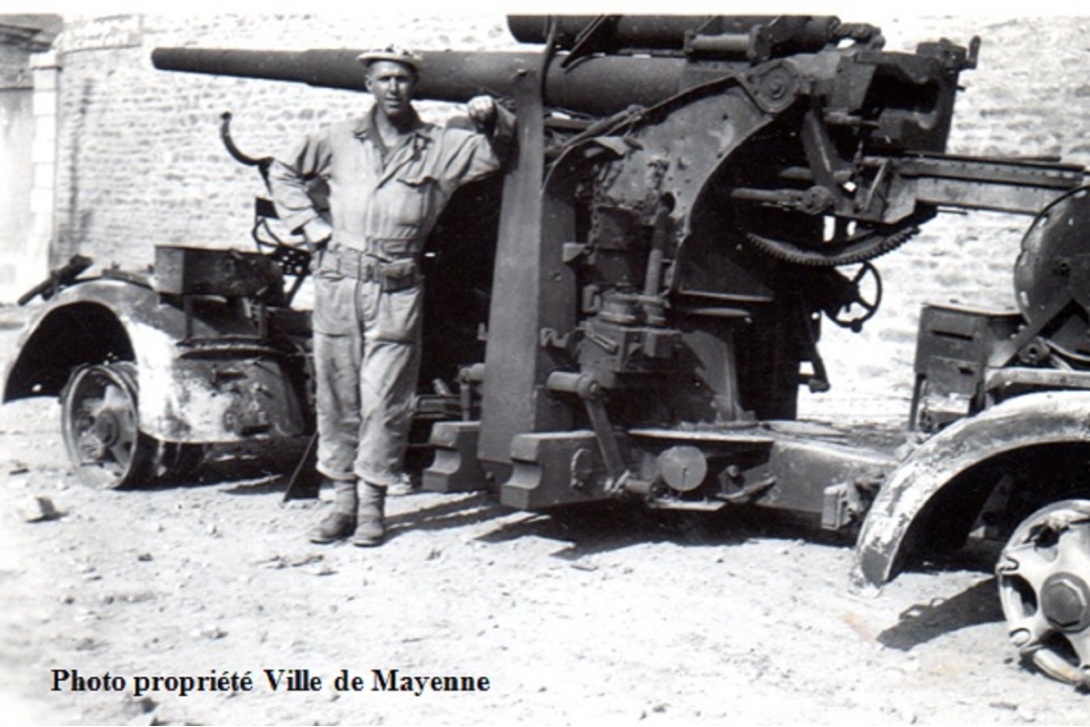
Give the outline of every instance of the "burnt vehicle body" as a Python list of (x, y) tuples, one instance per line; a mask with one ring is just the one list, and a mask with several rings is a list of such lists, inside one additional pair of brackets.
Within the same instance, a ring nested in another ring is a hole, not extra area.
[(1048, 675), (1086, 688), (1090, 655), (1090, 556), (1090, 487), (1087, 480), (1090, 390), (1088, 331), (1086, 225), (1090, 218), (1090, 190), (1079, 187), (1064, 194), (1041, 210), (1024, 236), (1013, 274), (1017, 313), (944, 306), (925, 306), (920, 318), (910, 427), (931, 435), (887, 475), (867, 515), (857, 543), (854, 581), (861, 585), (880, 585), (914, 562), (961, 547), (971, 532), (1007, 541), (996, 566), (1001, 601), (1012, 641)]
[[(1084, 472), (1090, 445), (1085, 425), (1087, 344), (1083, 257), (1078, 231), (1086, 206), (1082, 167), (1052, 162), (960, 157), (945, 154), (960, 73), (975, 66), (978, 44), (924, 43), (913, 53), (887, 52), (878, 28), (830, 17), (518, 16), (508, 20), (515, 39), (542, 47), (529, 52), (426, 52), (417, 97), (459, 102), (486, 91), (506, 98), (518, 112), (517, 154), (502, 179), (457, 193), (433, 235), (427, 272), (426, 365), (418, 409), (429, 424), (434, 461), (423, 474), (425, 488), (441, 493), (494, 487), (505, 505), (542, 510), (623, 497), (655, 508), (705, 511), (746, 504), (812, 515), (830, 530), (860, 527), (855, 582), (878, 586), (933, 552), (957, 547), (984, 522), (989, 535), (1010, 539), (998, 566), (1002, 599), (1015, 643), (1051, 675), (1086, 685), (1090, 666), (1090, 496)], [(842, 431), (796, 422), (799, 386), (822, 392), (830, 386), (818, 349), (822, 319), (858, 331), (879, 309), (882, 283), (873, 259), (907, 242), (942, 206), (1037, 215), (1016, 270), (1020, 315), (931, 307), (922, 316), (911, 426), (931, 436), (903, 460), (882, 448), (853, 444)], [(259, 51), (161, 47), (152, 57), (160, 69), (298, 82), (362, 91), (358, 50)], [(245, 302), (246, 321), (268, 348), (224, 357), (280, 373), (285, 411), (305, 410), (305, 342), (279, 333), (278, 304), (254, 290), (215, 303)], [(52, 367), (47, 384), (26, 379), (23, 351), (5, 397), (59, 393), (77, 360)], [(163, 416), (140, 396), (140, 434), (169, 445), (193, 443), (143, 416)], [(304, 434), (307, 421), (268, 415), (256, 437)], [(146, 363), (136, 345), (106, 357), (132, 366), (143, 392)], [(197, 305), (183, 296), (171, 314), (176, 349), (185, 338), (177, 331)], [(82, 282), (59, 292), (44, 320), (84, 294)]]
[(55, 294), (47, 283), (48, 302), (29, 321), (6, 379), (5, 400), (52, 394), (61, 398), (62, 427), (68, 455), (81, 479), (94, 486), (120, 488), (187, 474), (199, 462), (207, 445), (304, 437), (312, 427), (310, 406), (306, 398), (308, 325), (305, 314), (282, 307), (283, 273), (273, 261), (259, 253), (165, 246), (156, 249), (155, 273), (136, 273), (107, 269), (91, 277), (61, 279)]

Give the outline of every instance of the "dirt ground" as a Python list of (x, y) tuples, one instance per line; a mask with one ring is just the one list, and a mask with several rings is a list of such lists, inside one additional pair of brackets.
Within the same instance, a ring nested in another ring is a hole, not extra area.
[[(253, 462), (241, 471), (215, 466), (203, 482), (135, 492), (94, 491), (77, 483), (64, 455), (57, 402), (43, 399), (0, 405), (0, 719), (27, 724), (664, 724), (999, 725), (1090, 724), (1090, 697), (1025, 668), (1008, 642), (991, 570), (995, 552), (981, 547), (955, 561), (902, 575), (874, 599), (854, 595), (847, 589), (852, 543), (762, 512), (735, 511), (710, 517), (657, 515), (603, 508), (558, 517), (506, 510), (489, 493), (458, 495), (417, 494), (389, 501), (391, 538), (381, 549), (310, 545), (303, 535), (329, 505), (325, 500), (282, 503), (283, 483)], [(828, 326), (822, 349), (834, 378), (834, 403), (805, 402), (804, 411), (827, 419), (876, 413), (887, 421), (906, 412), (918, 297), (938, 280), (957, 295), (971, 275), (973, 296), (957, 303), (1005, 305), (1010, 297), (1009, 271), (1024, 225), (992, 219), (983, 232), (950, 232), (951, 221), (936, 220), (916, 241), (882, 261), (889, 282), (881, 316), (857, 338)], [(1082, 61), (1085, 19), (1063, 29), (1020, 21), (917, 22), (880, 23), (893, 38), (986, 37), (983, 68), (967, 77), (974, 92), (958, 102), (984, 121), (960, 130), (958, 152), (1061, 153), (1085, 164)], [(399, 677), (465, 676), (488, 690), (448, 692), (373, 689), (393, 669)], [(0, 370), (11, 355), (25, 311), (0, 307)], [(272, 689), (280, 672), (322, 681), (320, 690)], [(28, 523), (28, 502), (47, 496), (59, 516)], [(1008, 113), (1014, 107), (1055, 121), (1041, 143), (1034, 125)], [(179, 683), (200, 677), (224, 688), (181, 695)], [(360, 691), (338, 689), (337, 677), (359, 678)], [(137, 686), (158, 677), (159, 687), (136, 694)], [(874, 18), (870, 6), (844, 20)], [(109, 673), (111, 690), (93, 689)], [(1054, 92), (1071, 85), (1075, 99)]]
[[(848, 592), (851, 546), (766, 514), (738, 511), (713, 517), (669, 517), (601, 508), (558, 518), (503, 509), (490, 494), (418, 494), (389, 500), (392, 537), (382, 549), (310, 545), (303, 534), (327, 506), (326, 500), (281, 502), (283, 484), (252, 466), (243, 478), (218, 475), (200, 484), (131, 492), (94, 491), (79, 484), (67, 465), (59, 432), (59, 406), (41, 398), (0, 406), (0, 472), (4, 472), (0, 560), (0, 681), (5, 719), (28, 723), (101, 724), (384, 724), (649, 723), (824, 724), (1089, 724), (1087, 697), (1024, 668), (1007, 642), (987, 548), (955, 563), (901, 576), (873, 600)], [(484, 691), (375, 690), (376, 678), (468, 676)], [(0, 317), (0, 350), (10, 357), (22, 314), (7, 308)], [(300, 686), (320, 678), (320, 690), (272, 689), (268, 673), (297, 669)], [(27, 523), (25, 504), (36, 495), (50, 498), (60, 517)], [(182, 677), (226, 677), (204, 681), (209, 691), (181, 694)], [(336, 689), (345, 671), (363, 690)]]

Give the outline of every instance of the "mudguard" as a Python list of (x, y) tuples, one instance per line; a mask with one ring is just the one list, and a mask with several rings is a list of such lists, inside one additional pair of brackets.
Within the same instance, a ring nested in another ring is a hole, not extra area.
[(216, 300), (193, 311), (188, 321), (183, 308), (165, 303), (150, 285), (132, 280), (105, 277), (83, 281), (61, 291), (31, 317), (17, 344), (18, 352), (5, 373), (4, 402), (33, 396), (60, 395), (74, 368), (117, 360), (134, 360), (138, 376), (139, 427), (146, 434), (162, 441), (188, 443), (234, 442), (252, 438), (300, 436), (306, 431), (305, 410), (288, 362), (291, 353), (259, 339), (253, 322), (236, 309)]
[(965, 478), (958, 477), (973, 468), (1003, 455), (1019, 450), (1053, 444), (1084, 443), (1090, 448), (1090, 392), (1058, 391), (1028, 394), (1008, 400), (974, 417), (960, 420), (940, 432), (917, 448), (889, 474), (866, 517), (856, 546), (852, 575), (852, 585), (859, 590), (878, 587), (892, 579), (903, 569), (908, 550), (906, 537), (921, 514), (947, 488), (963, 486)]

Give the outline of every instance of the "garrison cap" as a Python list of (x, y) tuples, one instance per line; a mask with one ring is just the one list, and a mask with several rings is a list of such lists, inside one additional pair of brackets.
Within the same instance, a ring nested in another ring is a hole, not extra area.
[(376, 61), (392, 61), (410, 66), (414, 71), (419, 72), (423, 63), (423, 58), (417, 53), (409, 49), (396, 45), (389, 45), (384, 48), (368, 50), (358, 55), (356, 59), (366, 67)]

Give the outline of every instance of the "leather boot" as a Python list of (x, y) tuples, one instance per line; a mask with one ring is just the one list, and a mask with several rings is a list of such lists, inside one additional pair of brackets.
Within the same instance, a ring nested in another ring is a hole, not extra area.
[(334, 506), (332, 511), (314, 528), (308, 534), (308, 538), (312, 543), (325, 544), (348, 538), (356, 531), (358, 503), (357, 483), (353, 481), (334, 481)]
[(385, 487), (363, 481), (360, 494), (359, 521), (352, 541), (354, 545), (362, 547), (370, 547), (377, 546), (383, 543), (385, 535), (384, 520), (384, 504), (386, 493)]

